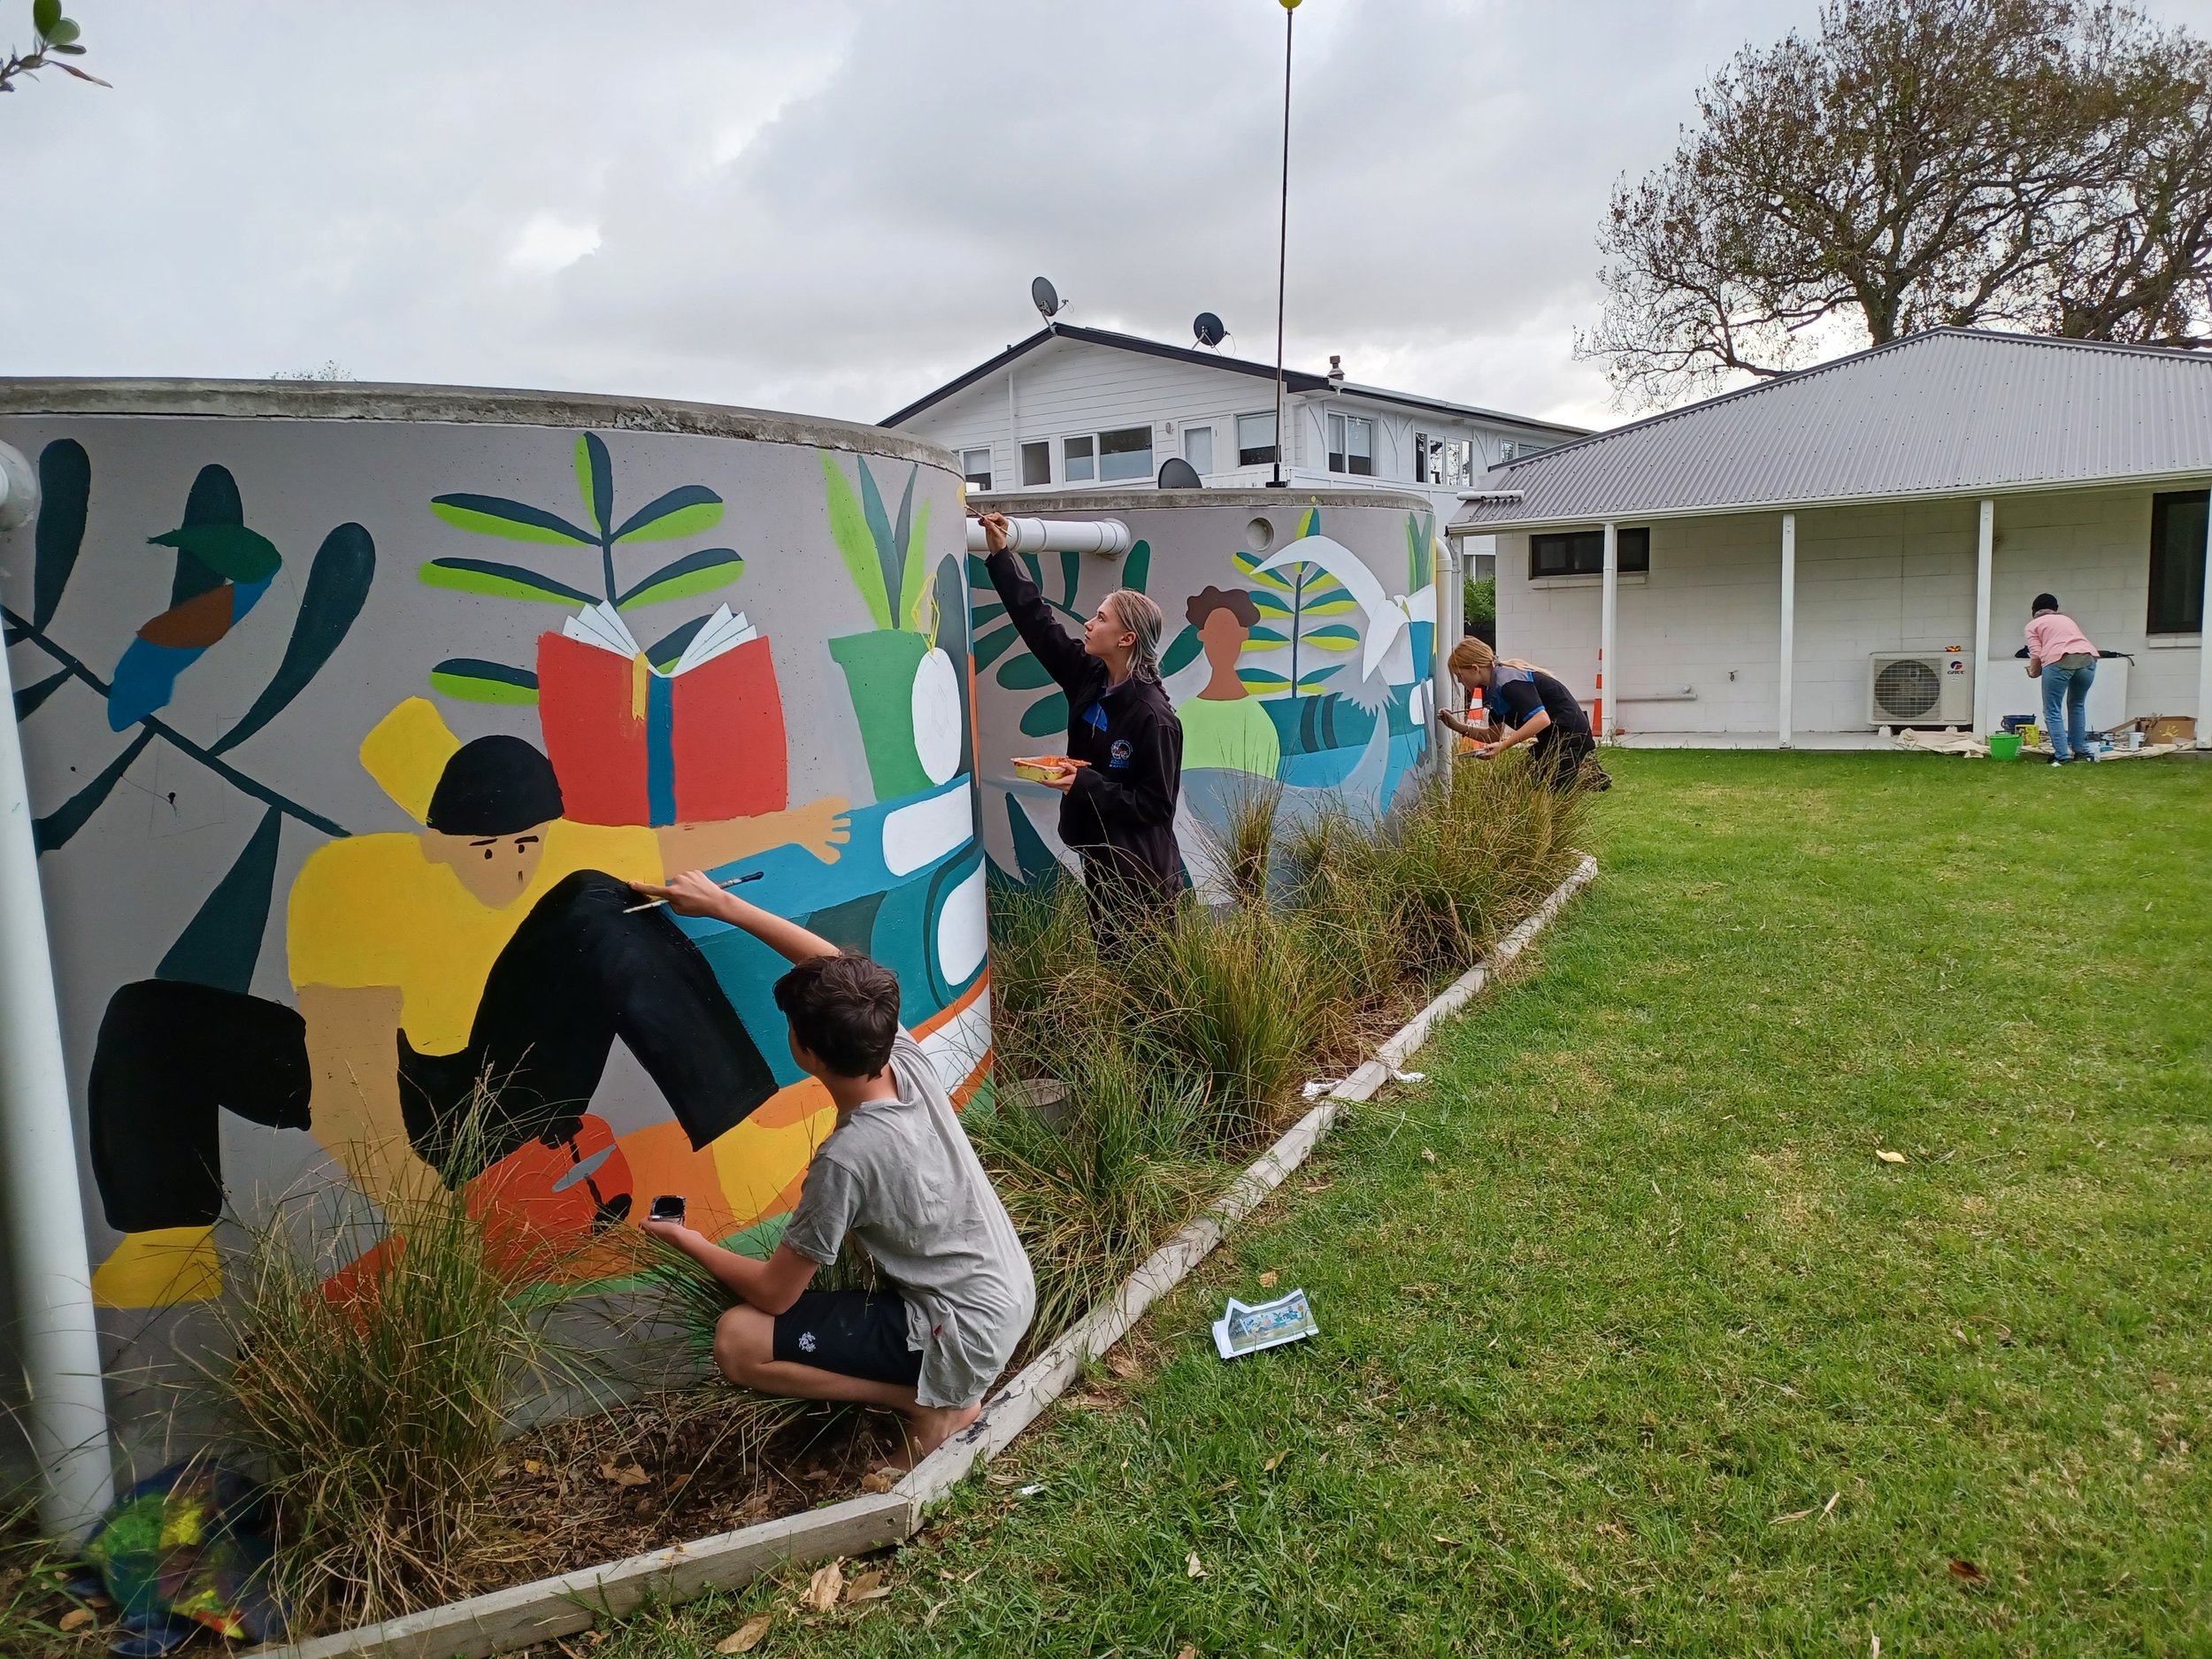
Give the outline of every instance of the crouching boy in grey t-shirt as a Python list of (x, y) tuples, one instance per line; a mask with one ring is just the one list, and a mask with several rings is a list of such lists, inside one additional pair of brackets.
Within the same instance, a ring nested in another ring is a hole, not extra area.
[[(713, 918), (745, 929), (796, 964), (774, 987), (795, 1061), (825, 1086), (837, 1107), (837, 1125), (816, 1152), (781, 1242), (765, 1263), (726, 1250), (680, 1224), (647, 1220), (644, 1228), (687, 1252), (741, 1300), (718, 1324), (714, 1356), (729, 1379), (769, 1394), (875, 1403), (901, 1410), (910, 1421), (914, 1455), (926, 1454), (977, 1417), (984, 1393), (1009, 1360), (1034, 1312), (1034, 1283), (1030, 1263), (930, 1062), (898, 1022), (899, 987), (888, 971), (725, 891), (694, 871), (663, 887), (633, 884), (686, 915)], [(817, 1269), (833, 1261), (849, 1233), (866, 1247), (888, 1287), (872, 1293), (808, 1290)]]

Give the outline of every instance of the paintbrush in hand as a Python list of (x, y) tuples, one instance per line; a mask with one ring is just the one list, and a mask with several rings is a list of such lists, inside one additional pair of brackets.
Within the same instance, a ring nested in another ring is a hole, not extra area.
[[(715, 884), (720, 888), (728, 889), (760, 879), (764, 872), (754, 872)], [(629, 914), (660, 907), (669, 904), (670, 901), (664, 898), (649, 901), (625, 908), (623, 913)]]

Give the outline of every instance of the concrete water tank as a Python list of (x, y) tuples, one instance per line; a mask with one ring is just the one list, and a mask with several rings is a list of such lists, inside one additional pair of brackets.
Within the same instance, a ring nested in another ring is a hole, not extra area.
[[(1280, 789), (1279, 824), (1293, 825), (1330, 804), (1371, 815), (1386, 810), (1432, 756), (1439, 618), (1457, 615), (1428, 498), (1373, 488), (1329, 491), (1258, 489), (1015, 492), (969, 497), (969, 511), (1075, 519), (1118, 518), (1129, 526), (1134, 542), (1126, 555), (1022, 555), (1061, 621), (1074, 629), (1115, 587), (1142, 588), (1164, 609), (1163, 681), (1184, 727), (1184, 771), (1176, 831), (1187, 873), (1202, 893), (1215, 889), (1218, 839), (1232, 810), (1257, 788)], [(1066, 700), (1005, 622), (980, 558), (971, 557), (986, 844), (1004, 875), (1030, 883), (1073, 861), (1056, 836), (1057, 792), (1013, 775), (1012, 757), (1061, 748), (1070, 716)]]
[(50, 1225), (87, 1229), (112, 1401), (140, 1400), (222, 1278), (232, 1216), (265, 1217), (279, 1194), (378, 1175), (365, 1144), (436, 1163), (476, 1083), (494, 1083), (488, 1147), (459, 1173), (527, 1233), (580, 1239), (634, 1225), (655, 1194), (682, 1194), (695, 1226), (734, 1240), (778, 1222), (831, 1118), (827, 1099), (793, 1064), (769, 989), (784, 964), (743, 933), (626, 910), (623, 882), (700, 865), (726, 877), (758, 872), (745, 895), (895, 969), (910, 1025), (958, 1099), (983, 1077), (990, 1040), (959, 472), (949, 454), (888, 431), (743, 410), (592, 396), (354, 384), (0, 381), (0, 441), (29, 459), (42, 497), (36, 520), (0, 534), (0, 574), (81, 1168), (81, 1190), (51, 1194)]

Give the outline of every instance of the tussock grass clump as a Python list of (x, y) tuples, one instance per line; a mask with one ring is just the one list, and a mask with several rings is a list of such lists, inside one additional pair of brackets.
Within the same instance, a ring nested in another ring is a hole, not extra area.
[(312, 1199), (281, 1206), (271, 1223), (256, 1230), (230, 1295), (216, 1307), (235, 1358), (215, 1378), (236, 1445), (265, 1475), (280, 1515), (276, 1588), (306, 1629), (357, 1623), (426, 1607), (467, 1590), (454, 1567), (476, 1531), (511, 1409), (534, 1374), (575, 1363), (546, 1335), (547, 1296), (519, 1294), (551, 1268), (543, 1250), (497, 1250), (462, 1193), (435, 1187), (387, 1197), (382, 1228), (319, 1219)]
[(73, 1640), (60, 1631), (58, 1621), (80, 1604), (66, 1590), (68, 1551), (36, 1533), (34, 1501), (27, 1497), (14, 1501), (0, 1496), (0, 1659), (39, 1659), (70, 1647)]

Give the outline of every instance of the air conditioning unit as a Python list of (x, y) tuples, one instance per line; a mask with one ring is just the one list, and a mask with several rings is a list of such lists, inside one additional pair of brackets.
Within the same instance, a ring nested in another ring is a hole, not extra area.
[(1973, 718), (1973, 688), (1971, 665), (1964, 653), (1929, 652), (1872, 654), (1870, 660), (1869, 725), (1879, 726), (1967, 726)]

